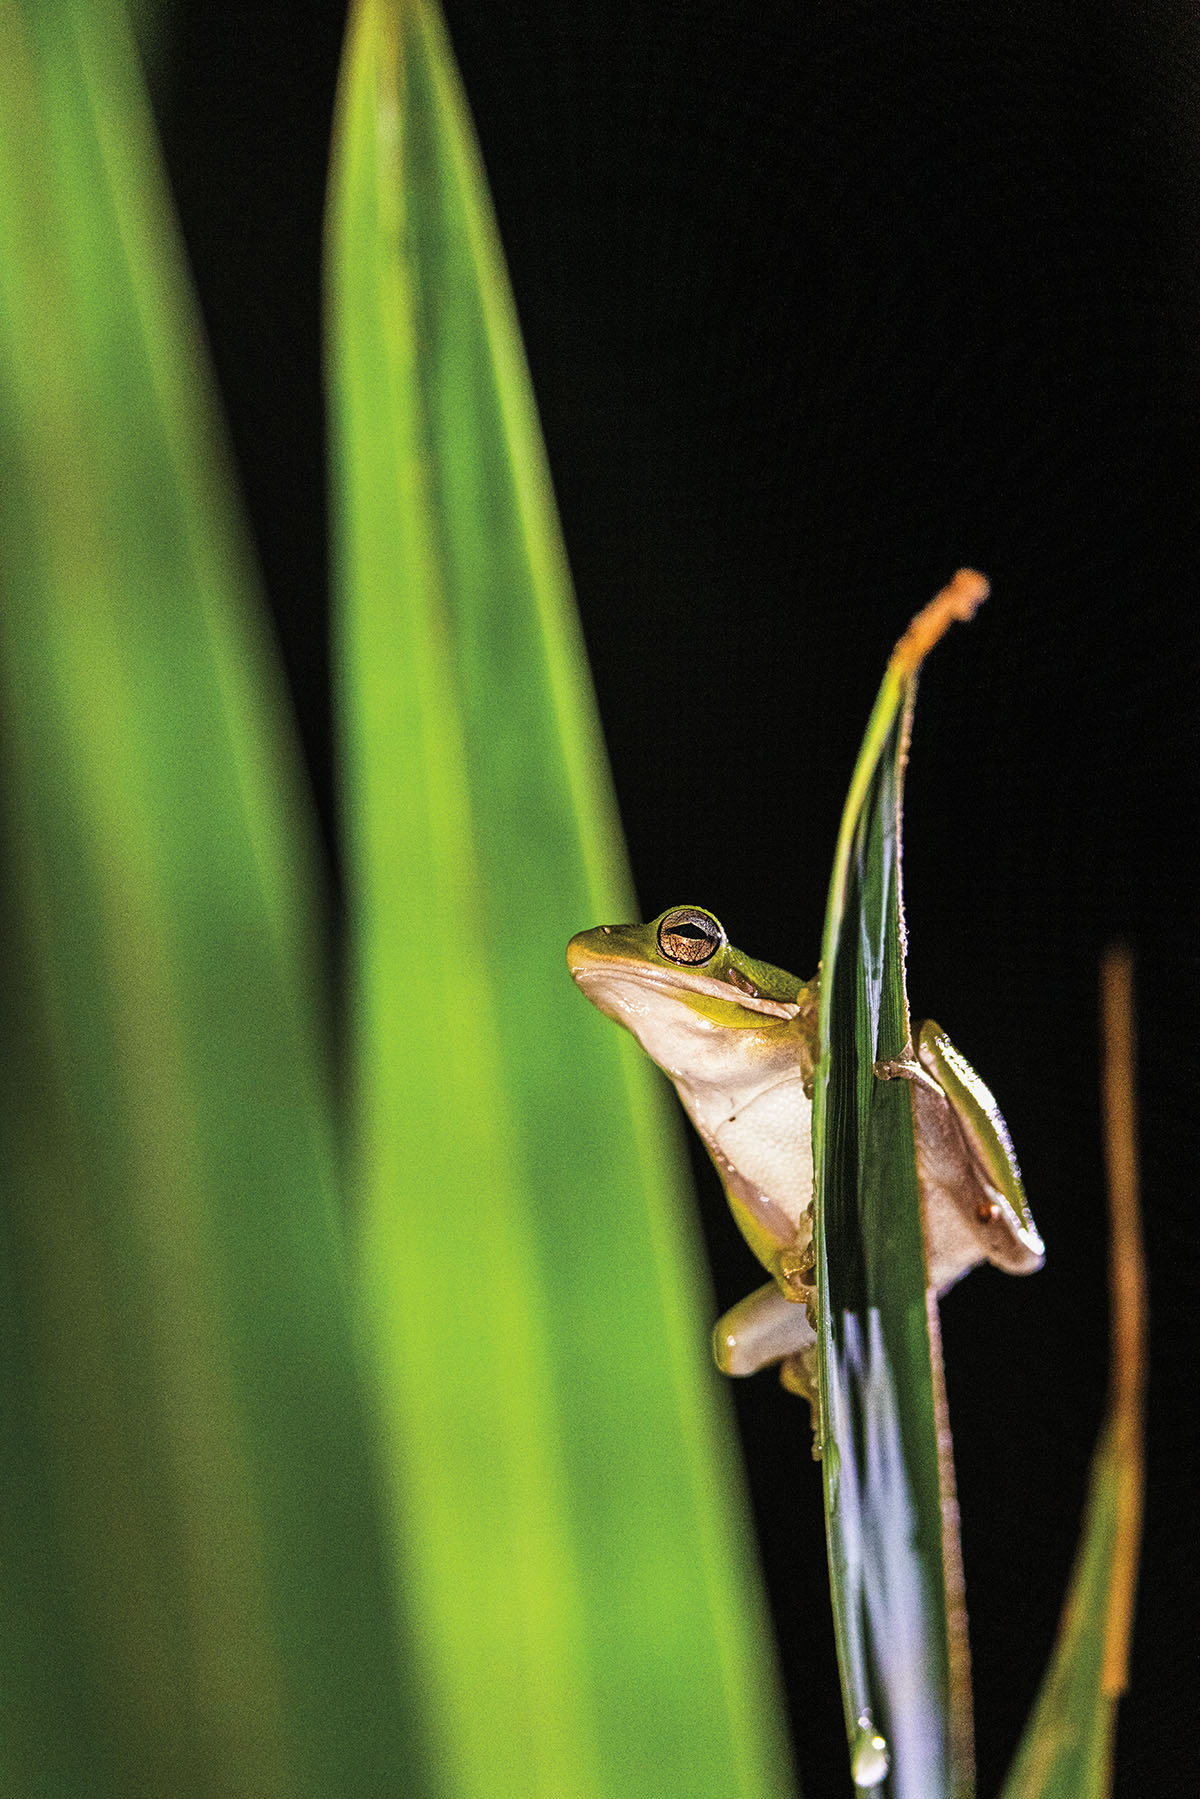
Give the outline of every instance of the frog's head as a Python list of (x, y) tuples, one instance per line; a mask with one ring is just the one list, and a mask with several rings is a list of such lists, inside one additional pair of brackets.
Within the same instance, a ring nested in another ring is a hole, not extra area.
[(794, 975), (746, 956), (731, 946), (717, 917), (700, 907), (672, 907), (650, 923), (599, 927), (572, 937), (567, 949), (568, 968), (581, 989), (599, 1009), (632, 1032), (655, 1061), (673, 1075), (695, 1070), (698, 1060), (708, 1061), (719, 1041), (732, 1049), (736, 1033), (747, 1033), (741, 1053), (762, 1054), (768, 1040), (783, 1033), (799, 1015), (812, 1009), (811, 994)]

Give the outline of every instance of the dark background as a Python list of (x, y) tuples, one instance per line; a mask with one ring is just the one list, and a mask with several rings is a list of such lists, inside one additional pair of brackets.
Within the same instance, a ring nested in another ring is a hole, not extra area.
[[(682, 900), (710, 906), (745, 950), (811, 974), (844, 786), (888, 649), (912, 612), (963, 562), (987, 571), (995, 594), (976, 622), (940, 647), (923, 677), (908, 795), (905, 865), (913, 1009), (937, 1015), (1000, 1093), (1049, 1258), (1029, 1282), (979, 1271), (942, 1308), (974, 1649), (981, 1793), (995, 1793), (1046, 1661), (1074, 1544), (1105, 1380), (1104, 1231), (1095, 991), (1101, 945), (1122, 936), (1138, 955), (1145, 1204), (1153, 1315), (1149, 1499), (1132, 1691), (1121, 1713), (1117, 1793), (1136, 1796), (1192, 1777), (1196, 1705), (1195, 1302), (1196, 949), (1189, 858), (1197, 823), (1197, 348), (1200, 319), (1200, 23), (1185, 1), (948, 6), (674, 0), (447, 0), (448, 18), (483, 146), (531, 363), (641, 903), (647, 916)], [(168, 153), (258, 542), (327, 826), (331, 818), (319, 350), (319, 224), (342, 7), (193, 0), (161, 47), (157, 80)], [(735, 1392), (808, 1799), (846, 1791), (816, 1473), (788, 1402), (767, 1376)], [(727, 1306), (758, 1277), (698, 1156), (718, 1299)]]

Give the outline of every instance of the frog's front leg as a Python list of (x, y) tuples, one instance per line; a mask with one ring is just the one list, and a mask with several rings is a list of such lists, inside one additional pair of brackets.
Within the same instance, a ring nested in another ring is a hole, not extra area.
[(920, 1025), (915, 1055), (911, 1038), (897, 1059), (875, 1062), (874, 1073), (880, 1080), (906, 1079), (912, 1083), (914, 1138), (923, 1209), (929, 1284), (941, 1295), (969, 1269), (986, 1259), (1009, 1273), (1030, 1273), (1042, 1265), (1045, 1252), (1028, 1207), (1011, 1140), (993, 1095), (935, 1022)]

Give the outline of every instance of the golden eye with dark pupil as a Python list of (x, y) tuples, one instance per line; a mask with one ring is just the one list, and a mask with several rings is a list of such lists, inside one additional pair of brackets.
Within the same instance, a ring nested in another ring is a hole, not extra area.
[(659, 927), (658, 936), (659, 946), (663, 953), (672, 960), (685, 965), (703, 964), (713, 957), (721, 945), (723, 934), (717, 922), (700, 913), (682, 911), (666, 915)]

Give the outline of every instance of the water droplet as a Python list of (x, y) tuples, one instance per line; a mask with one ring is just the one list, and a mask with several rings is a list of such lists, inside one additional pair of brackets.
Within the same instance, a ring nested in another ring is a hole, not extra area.
[(851, 1761), (852, 1778), (858, 1788), (873, 1788), (883, 1780), (889, 1770), (890, 1756), (886, 1740), (875, 1728), (868, 1712), (858, 1718), (858, 1729), (852, 1746)]

